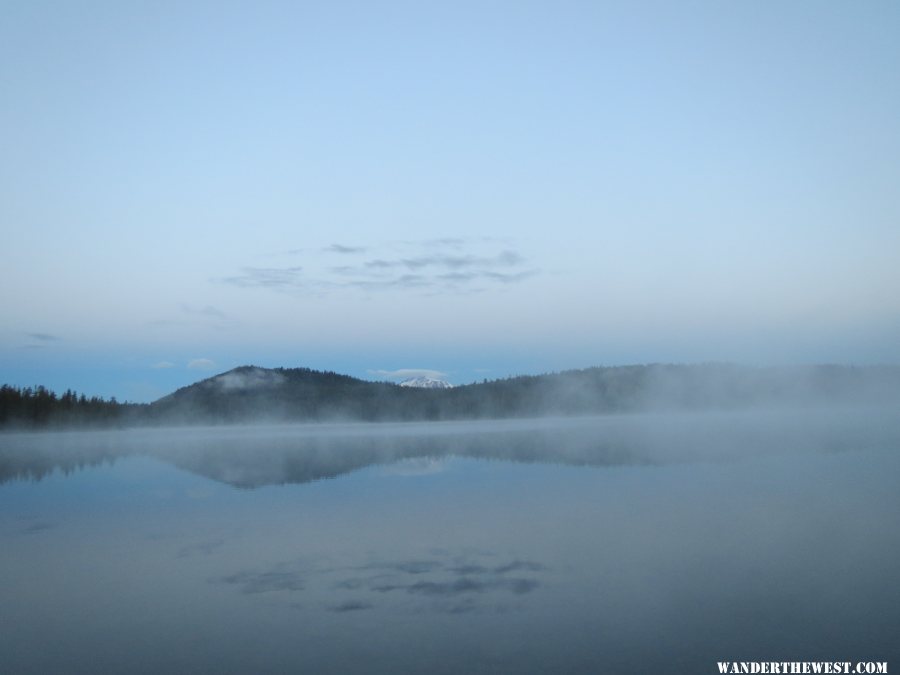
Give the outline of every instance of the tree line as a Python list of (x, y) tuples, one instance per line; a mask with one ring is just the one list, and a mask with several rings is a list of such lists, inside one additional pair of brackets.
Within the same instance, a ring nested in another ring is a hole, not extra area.
[(900, 402), (900, 367), (815, 366), (786, 368), (755, 368), (723, 364), (677, 365), (653, 364), (632, 366), (598, 367), (534, 376), (520, 376), (445, 389), (416, 389), (385, 382), (371, 382), (336, 373), (300, 368), (272, 369), (244, 366), (182, 388), (150, 404), (119, 403), (115, 399), (89, 398), (69, 390), (59, 396), (43, 387), (21, 389), (4, 385), (0, 391), (0, 427), (21, 428), (205, 424), (296, 421), (300, 422), (345, 421), (420, 421), (607, 414), (647, 411), (733, 409), (761, 406)]
[(27, 387), (22, 388), (4, 384), (0, 388), (0, 427), (15, 428), (75, 427), (84, 426), (90, 427), (109, 426), (128, 421), (136, 417), (135, 413), (146, 406), (128, 403), (120, 403), (113, 397), (106, 399), (96, 396), (88, 397), (70, 389), (59, 395), (43, 386)]

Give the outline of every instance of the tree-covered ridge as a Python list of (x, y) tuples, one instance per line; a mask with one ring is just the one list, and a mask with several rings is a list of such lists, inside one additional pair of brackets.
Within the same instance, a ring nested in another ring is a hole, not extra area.
[(0, 406), (0, 425), (30, 427), (166, 424), (197, 424), (296, 421), (414, 421), (584, 415), (669, 410), (734, 409), (759, 406), (850, 404), (900, 402), (900, 367), (812, 366), (808, 367), (756, 368), (723, 364), (681, 365), (654, 364), (612, 367), (596, 367), (535, 376), (520, 376), (445, 389), (417, 389), (386, 382), (370, 382), (334, 372), (297, 368), (266, 368), (243, 366), (182, 388), (148, 405), (122, 404), (67, 392), (59, 397), (42, 387), (22, 390), (4, 385)]
[(145, 406), (134, 404), (117, 402), (116, 398), (105, 399), (95, 396), (89, 398), (70, 389), (59, 395), (42, 386), (20, 388), (3, 384), (0, 388), (0, 426), (30, 428), (41, 427), (107, 426), (126, 422)]

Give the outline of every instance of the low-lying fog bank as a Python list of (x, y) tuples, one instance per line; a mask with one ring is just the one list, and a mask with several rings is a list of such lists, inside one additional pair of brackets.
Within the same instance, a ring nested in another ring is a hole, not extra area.
[(795, 407), (897, 405), (900, 409), (900, 366), (865, 367), (831, 366), (756, 368), (723, 364), (697, 365), (652, 365), (592, 368), (547, 375), (518, 377), (444, 389), (420, 389), (383, 382), (371, 382), (333, 373), (304, 369), (241, 367), (187, 386), (150, 404), (125, 404), (66, 393), (59, 397), (43, 388), (22, 390), (4, 386), (0, 392), (0, 429), (99, 427), (119, 427), (294, 422), (381, 422), (467, 420), (709, 410), (732, 411)]
[(337, 476), (366, 466), (410, 460), (453, 456), (519, 462), (540, 462), (595, 466), (642, 465), (731, 460), (782, 453), (843, 452), (867, 449), (900, 448), (900, 419), (894, 406), (773, 409), (749, 411), (624, 414), (588, 417), (449, 422), (255, 425), (4, 434), (0, 446), (0, 481), (41, 478), (57, 470), (68, 471), (132, 456), (149, 456), (210, 478), (242, 487), (284, 483), (299, 483)]

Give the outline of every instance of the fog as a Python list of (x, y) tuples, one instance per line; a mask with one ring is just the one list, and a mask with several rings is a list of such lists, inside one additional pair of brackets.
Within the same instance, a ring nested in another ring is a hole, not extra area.
[(193, 473), (240, 487), (306, 482), (335, 477), (373, 465), (387, 465), (405, 461), (457, 457), (490, 460), (594, 466), (658, 465), (703, 461), (731, 461), (775, 454), (848, 451), (875, 448), (900, 447), (900, 425), (896, 424), (898, 409), (891, 405), (862, 407), (794, 408), (787, 410), (769, 410), (628, 414), (593, 417), (486, 421), (405, 423), (336, 423), (157, 428), (77, 432), (4, 434), (0, 439), (0, 480), (39, 479), (57, 470), (67, 472), (132, 456), (152, 457)]
[(242, 422), (261, 424), (294, 421), (324, 422), (473, 420), (601, 415), (605, 414), (698, 411), (794, 410), (813, 408), (900, 405), (900, 368), (831, 366), (757, 368), (725, 364), (675, 365), (654, 364), (650, 365), (582, 369), (547, 375), (518, 377), (439, 390), (405, 388), (386, 383), (365, 382), (330, 373), (291, 369), (239, 368), (192, 385), (158, 401), (133, 423), (224, 424)]
[(652, 364), (616, 367), (600, 367), (490, 381), (444, 389), (422, 389), (361, 380), (337, 373), (299, 368), (270, 369), (246, 365), (181, 388), (151, 404), (128, 404), (77, 395), (69, 390), (59, 396), (43, 388), (23, 389), (0, 386), (0, 430), (148, 427), (291, 423), (398, 422), (509, 419), (592, 416), (634, 413), (721, 411), (761, 411), (900, 405), (900, 367), (871, 367), (833, 366), (758, 368), (725, 364), (676, 365)]
[(15, 673), (166, 672), (487, 673), (708, 672), (722, 659), (896, 660), (900, 618), (900, 532), (896, 520), (900, 509), (900, 420), (893, 405), (832, 407), (679, 412), (465, 422), (247, 425), (3, 434), (0, 440), (0, 640), (0, 667)]

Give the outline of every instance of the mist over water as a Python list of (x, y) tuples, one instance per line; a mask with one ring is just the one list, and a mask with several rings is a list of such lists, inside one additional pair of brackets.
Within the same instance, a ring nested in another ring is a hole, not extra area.
[(368, 672), (714, 672), (717, 660), (896, 660), (900, 617), (900, 495), (900, 420), (893, 405), (624, 415), (582, 418), (439, 423), (288, 425), (0, 435), (0, 653), (7, 672)]

